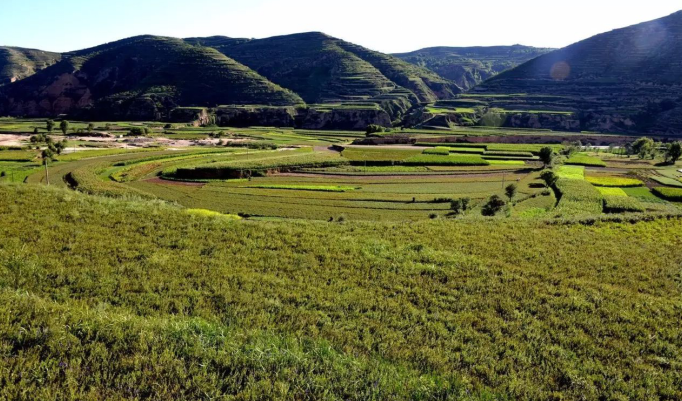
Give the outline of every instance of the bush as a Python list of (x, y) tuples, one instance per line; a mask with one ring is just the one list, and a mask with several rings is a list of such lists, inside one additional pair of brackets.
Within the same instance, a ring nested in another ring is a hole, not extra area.
[(389, 131), (391, 131), (381, 125), (371, 124), (367, 126), (366, 130), (366, 134), (369, 135), (376, 133), (381, 133)]
[(481, 212), (483, 216), (493, 216), (499, 212), (506, 204), (506, 203), (502, 198), (497, 195), (492, 195), (488, 200), (483, 206)]

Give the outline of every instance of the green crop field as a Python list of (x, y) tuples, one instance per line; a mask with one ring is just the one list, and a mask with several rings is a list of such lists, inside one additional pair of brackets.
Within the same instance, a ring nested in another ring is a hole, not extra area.
[(93, 197), (57, 189), (0, 185), (1, 246), (0, 306), (2, 353), (12, 361), (0, 371), (0, 396), (11, 399), (26, 394), (92, 399), (94, 389), (110, 398), (129, 398), (162, 393), (172, 399), (224, 398), (231, 394), (253, 399), (521, 399), (642, 398), (646, 393), (669, 399), (682, 397), (676, 368), (681, 356), (678, 277), (679, 218), (624, 223), (566, 224), (556, 225), (530, 220), (427, 221), (409, 224), (377, 223), (250, 222), (184, 212), (176, 206)]
[(605, 167), (606, 163), (598, 157), (590, 156), (582, 154), (575, 154), (566, 160), (566, 164), (573, 165), (577, 165), (597, 167)]
[(642, 181), (638, 179), (624, 177), (604, 176), (588, 176), (584, 178), (592, 184), (596, 186), (605, 187), (638, 187), (643, 185)]
[[(55, 156), (44, 168), (37, 149), (25, 140), (0, 161), (0, 357), (0, 399), (437, 400), (483, 400), (682, 399), (680, 318), (679, 259), (682, 193), (671, 187), (649, 189), (655, 177), (675, 179), (672, 167), (645, 160), (611, 161), (602, 175), (589, 165), (562, 165), (562, 156), (545, 168), (537, 155), (547, 145), (559, 154), (564, 147), (555, 144), (453, 143), (362, 146), (349, 142), (366, 137), (363, 132), (290, 130), (269, 127), (225, 128), (110, 122), (118, 131), (146, 125), (154, 130), (141, 146), (131, 147), (114, 139), (103, 145), (85, 140), (72, 143), (75, 152)], [(4, 120), (22, 132), (45, 121)], [(444, 135), (437, 132), (419, 132), (420, 141)], [(184, 143), (172, 136), (197, 138)]]

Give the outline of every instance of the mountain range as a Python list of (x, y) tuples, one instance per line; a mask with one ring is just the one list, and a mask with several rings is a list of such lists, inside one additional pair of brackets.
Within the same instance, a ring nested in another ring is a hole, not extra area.
[(518, 45), (511, 46), (471, 47), (436, 47), (426, 48), (407, 53), (398, 53), (393, 55), (407, 62), (430, 69), (441, 76), (454, 82), (464, 90), (468, 90), (488, 79), (504, 71), (511, 69), (532, 59), (555, 50), (547, 48), (540, 48)]
[(641, 132), (682, 133), (682, 10), (666, 17), (601, 34), (536, 58), (490, 79), (475, 89), (475, 93), (510, 95), (524, 93), (533, 99), (505, 99), (508, 108), (545, 108), (557, 106), (575, 111), (580, 120), (580, 129), (622, 132)]
[[(67, 115), (72, 118), (97, 119), (166, 120), (181, 108), (203, 108), (222, 117), (222, 124), (299, 125), (300, 121), (318, 121), (310, 127), (358, 129), (369, 123), (409, 126), (436, 119), (448, 127), (454, 124), (485, 124), (489, 113), (503, 113), (495, 121), (502, 126), (635, 133), (652, 131), (682, 135), (682, 11), (663, 18), (604, 33), (558, 50), (523, 46), (471, 47), (435, 47), (390, 56), (316, 31), (254, 40), (220, 36), (184, 39), (144, 35), (63, 54), (11, 47), (0, 47), (0, 115), (36, 117)], [(429, 106), (442, 107), (435, 116)]]

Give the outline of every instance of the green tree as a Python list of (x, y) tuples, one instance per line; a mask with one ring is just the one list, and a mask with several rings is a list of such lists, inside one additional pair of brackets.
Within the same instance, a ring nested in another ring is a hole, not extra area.
[(506, 204), (506, 203), (501, 197), (497, 195), (492, 195), (484, 205), (481, 212), (483, 216), (493, 216), (499, 212)]
[(55, 122), (53, 120), (49, 119), (46, 122), (46, 128), (48, 132), (53, 132), (54, 126), (55, 126)]
[(49, 173), (48, 166), (49, 162), (53, 159), (54, 155), (54, 151), (49, 146), (48, 148), (43, 150), (41, 154), (41, 156), (43, 163), (45, 167), (46, 177), (46, 182), (48, 186), (50, 184), (49, 179)]
[(505, 189), (505, 195), (509, 198), (509, 202), (512, 202), (514, 197), (516, 196), (517, 190), (518, 189), (517, 185), (512, 183), (513, 184), (509, 184)]
[(55, 152), (59, 155), (61, 155), (64, 150), (65, 150), (67, 146), (67, 142), (64, 138), (64, 140), (58, 142), (54, 144), (54, 152)]
[(465, 197), (460, 199), (462, 204), (462, 211), (467, 211), (471, 202), (471, 198), (467, 197)]
[(544, 170), (540, 175), (540, 179), (542, 179), (545, 183), (546, 187), (550, 187), (554, 186), (554, 185), (558, 179), (558, 177), (553, 171), (549, 170)]
[(380, 125), (375, 124), (371, 124), (367, 126), (366, 130), (366, 134), (369, 135), (376, 133), (379, 133), (386, 132), (386, 128)]
[(88, 133), (92, 133), (92, 132), (94, 129), (94, 125), (93, 123), (89, 123), (87, 127), (87, 129)]
[(69, 127), (69, 122), (65, 120), (62, 120), (60, 123), (60, 129), (64, 135), (66, 135), (68, 131)]
[(544, 147), (540, 150), (539, 154), (540, 160), (544, 163), (542, 164), (546, 167), (551, 165), (554, 159), (555, 155), (553, 149), (550, 147)]
[(458, 215), (463, 212), (462, 201), (461, 199), (456, 199), (451, 202), (451, 210), (452, 210), (454, 214)]
[(671, 164), (675, 164), (682, 156), (682, 142), (678, 141), (667, 145), (666, 150), (665, 157), (666, 155), (666, 160), (670, 162)]
[(648, 157), (653, 157), (655, 148), (655, 143), (653, 139), (646, 137), (642, 137), (634, 141), (632, 145), (632, 152), (637, 155), (640, 159), (644, 159)]

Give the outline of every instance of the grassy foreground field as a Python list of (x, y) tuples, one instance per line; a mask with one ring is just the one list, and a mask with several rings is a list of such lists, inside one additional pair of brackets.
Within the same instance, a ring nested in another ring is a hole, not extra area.
[(682, 242), (680, 218), (647, 219), (636, 223), (594, 222), (590, 225), (518, 219), (444, 220), (403, 223), (347, 223), (242, 221), (192, 214), (168, 204), (99, 198), (62, 189), (2, 184), (0, 192), (0, 399), (151, 399), (500, 400), (682, 399), (682, 277), (679, 253)]

